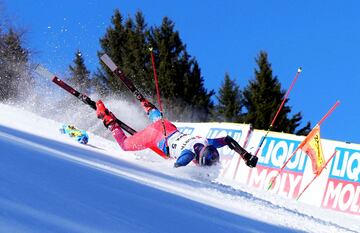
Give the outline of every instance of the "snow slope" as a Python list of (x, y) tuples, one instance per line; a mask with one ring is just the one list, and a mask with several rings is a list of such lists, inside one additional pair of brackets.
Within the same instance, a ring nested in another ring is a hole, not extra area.
[(162, 160), (150, 152), (124, 153), (113, 140), (107, 140), (90, 133), (89, 146), (81, 145), (64, 135), (58, 133), (59, 123), (20, 109), (0, 104), (0, 232), (162, 232), (338, 232), (360, 232), (360, 226), (358, 217), (316, 208), (260, 190), (256, 190), (219, 179), (213, 180), (213, 175), (219, 171), (215, 168), (207, 169), (192, 166), (176, 169), (172, 168), (172, 162)]

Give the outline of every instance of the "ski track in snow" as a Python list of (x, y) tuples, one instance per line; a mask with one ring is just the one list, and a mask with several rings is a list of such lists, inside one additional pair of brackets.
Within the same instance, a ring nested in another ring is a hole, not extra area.
[[(139, 152), (131, 153), (121, 151), (116, 143), (91, 134), (88, 146), (81, 145), (69, 138), (58, 133), (58, 128), (61, 124), (22, 110), (0, 104), (0, 169), (0, 232), (182, 232), (186, 231), (217, 232), (360, 232), (357, 216), (352, 216), (303, 204), (262, 190), (258, 190), (222, 179), (211, 180), (219, 171), (215, 168), (206, 169), (193, 166), (176, 169), (172, 168), (172, 162), (162, 160), (148, 152)], [(41, 197), (49, 204), (44, 208)], [(57, 172), (52, 174), (48, 167)], [(141, 195), (141, 190), (146, 194), (152, 195)], [(28, 178), (37, 177), (28, 181)]]

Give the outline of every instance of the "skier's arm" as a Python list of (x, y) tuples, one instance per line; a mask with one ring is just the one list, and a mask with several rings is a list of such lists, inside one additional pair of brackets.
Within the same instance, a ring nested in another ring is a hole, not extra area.
[(207, 138), (208, 143), (212, 145), (217, 148), (220, 148), (224, 146), (228, 145), (230, 149), (237, 151), (239, 154), (241, 149), (242, 152), (244, 150), (231, 136), (227, 135), (226, 137), (216, 138), (211, 139)]
[(229, 144), (228, 143), (226, 140), (226, 137), (230, 137), (231, 136), (227, 136), (225, 137), (215, 138), (211, 139), (207, 138), (207, 140), (209, 144), (214, 146), (216, 148), (220, 148)]
[(195, 155), (194, 153), (189, 150), (185, 149), (186, 150), (183, 150), (177, 160), (174, 164), (174, 167), (186, 166), (188, 164), (194, 159)]
[(245, 160), (247, 165), (250, 167), (255, 167), (257, 163), (258, 159), (256, 156), (254, 156), (248, 152), (235, 141), (231, 136), (227, 135), (226, 137), (211, 139), (207, 139), (209, 143), (217, 148), (224, 147), (222, 146), (228, 145), (230, 149), (234, 150)]

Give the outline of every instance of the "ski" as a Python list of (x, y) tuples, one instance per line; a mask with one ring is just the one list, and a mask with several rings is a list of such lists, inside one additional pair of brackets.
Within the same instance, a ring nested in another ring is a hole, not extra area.
[[(100, 58), (105, 65), (112, 71), (114, 75), (118, 77), (129, 90), (133, 93), (137, 100), (139, 100), (142, 105), (147, 109), (151, 109), (156, 108), (153, 104), (146, 100), (146, 99), (142, 94), (135, 86), (131, 80), (127, 78), (120, 68), (117, 66), (107, 54), (103, 54)], [(162, 120), (162, 124), (163, 126), (165, 141), (166, 139), (166, 129), (163, 116), (161, 111)], [(166, 151), (169, 152), (169, 148), (166, 141)], [(167, 153), (167, 157), (170, 157), (169, 153), (168, 155)]]
[[(103, 54), (100, 58), (107, 67), (115, 74), (134, 95), (138, 101), (142, 102), (147, 99), (145, 99), (145, 98), (137, 88), (136, 88), (131, 80), (127, 78), (120, 68), (117, 66), (107, 54)], [(151, 103), (147, 102), (147, 104), (154, 106)]]
[[(63, 89), (74, 96), (93, 109), (96, 110), (96, 102), (94, 101), (89, 97), (85, 94), (81, 93), (59, 78), (40, 65), (36, 65), (35, 72), (42, 76), (50, 79), (56, 84)], [(138, 132), (120, 120), (116, 118), (116, 121), (123, 130), (132, 135)], [(170, 158), (162, 151), (157, 147), (154, 146), (154, 147), (149, 148), (153, 151), (162, 157), (166, 159)]]

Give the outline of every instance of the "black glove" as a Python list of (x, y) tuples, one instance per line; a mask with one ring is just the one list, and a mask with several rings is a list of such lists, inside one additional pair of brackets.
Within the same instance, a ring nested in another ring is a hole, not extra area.
[(246, 162), (246, 165), (252, 168), (255, 167), (256, 167), (258, 161), (258, 157), (256, 156), (254, 156), (249, 153), (251, 155), (250, 160), (249, 158)]

